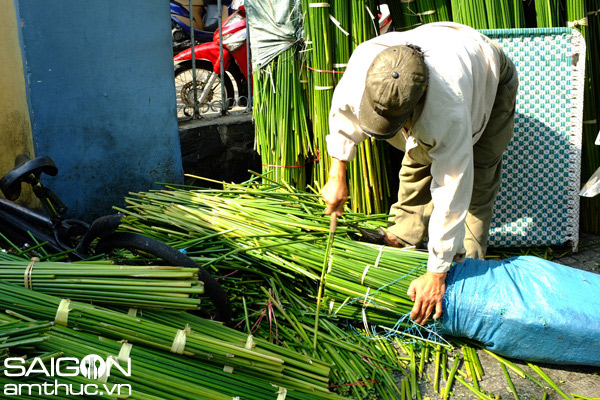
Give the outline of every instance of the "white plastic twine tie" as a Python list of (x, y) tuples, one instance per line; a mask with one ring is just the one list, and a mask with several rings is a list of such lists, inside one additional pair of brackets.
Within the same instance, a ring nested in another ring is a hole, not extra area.
[(177, 330), (172, 346), (170, 351), (176, 354), (183, 354), (185, 349), (187, 334), (191, 332), (191, 329), (186, 325), (185, 329), (181, 330)]
[(58, 306), (57, 311), (55, 317), (55, 323), (66, 327), (67, 326), (68, 318), (68, 314), (70, 310), (69, 307), (71, 301), (68, 299), (62, 299)]
[(35, 263), (40, 261), (41, 260), (37, 257), (32, 257), (30, 262), (26, 268), (24, 272), (24, 285), (26, 289), (30, 289), (31, 290), (33, 289), (32, 284), (32, 274), (33, 268)]

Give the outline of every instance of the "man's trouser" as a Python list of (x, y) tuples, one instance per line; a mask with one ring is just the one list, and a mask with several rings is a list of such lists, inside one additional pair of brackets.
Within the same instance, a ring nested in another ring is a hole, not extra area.
[[(485, 256), (494, 203), (500, 186), (502, 155), (513, 136), (515, 107), (518, 84), (517, 72), (511, 60), (503, 54), (501, 62), (500, 78), (496, 98), (486, 127), (479, 140), (473, 147), (474, 165), (474, 179), (472, 196), (466, 219), (466, 232), (464, 244), (467, 257), (480, 259)], [(430, 189), (432, 179), (429, 165), (419, 164), (405, 154), (399, 174), (400, 180), (398, 202), (393, 205), (390, 211), (392, 224), (387, 231), (397, 236), (401, 245), (422, 247), (433, 207)]]

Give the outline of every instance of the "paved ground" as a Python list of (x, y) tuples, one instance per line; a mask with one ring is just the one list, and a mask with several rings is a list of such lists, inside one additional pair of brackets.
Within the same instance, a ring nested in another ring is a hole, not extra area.
[[(573, 367), (539, 364), (542, 368), (567, 395), (572, 397), (576, 395), (600, 399), (600, 368), (586, 367)], [(553, 261), (576, 268), (582, 269), (600, 274), (600, 236), (584, 235), (580, 239), (579, 252), (571, 253), (555, 259)], [(499, 363), (483, 351), (478, 351), (485, 374), (479, 384), (482, 390), (499, 396), (503, 399), (510, 399), (514, 398)], [(541, 400), (544, 393), (543, 389), (527, 379), (521, 378), (511, 372), (511, 377), (521, 400), (530, 400), (534, 399)], [(473, 399), (478, 397), (459, 383), (455, 383), (453, 394), (455, 399)], [(421, 384), (421, 393), (423, 397), (429, 397), (433, 400), (442, 398), (433, 389), (431, 381), (424, 380)], [(548, 389), (548, 400), (563, 399), (554, 390)], [(434, 375), (432, 362), (428, 370), (430, 377)], [(569, 249), (556, 249), (556, 254), (562, 254)], [(528, 369), (524, 363), (514, 362), (524, 368)], [(600, 343), (597, 343), (598, 352), (600, 352)], [(558, 352), (567, 350), (557, 349)], [(441, 387), (445, 384), (442, 379)], [(598, 291), (600, 296), (600, 287)]]

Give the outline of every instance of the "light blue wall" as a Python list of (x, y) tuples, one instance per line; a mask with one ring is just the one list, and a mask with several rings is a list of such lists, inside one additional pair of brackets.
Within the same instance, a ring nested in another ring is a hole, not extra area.
[(169, 3), (163, 0), (123, 1), (110, 0), (88, 1), (63, 0), (59, 1), (33, 0), (15, 0), (22, 49), (27, 95), (30, 112), (33, 139), (36, 155), (49, 155), (59, 167), (59, 176), (43, 181), (70, 207), (70, 216), (88, 219), (111, 212), (112, 205), (122, 205), (127, 192), (147, 190), (156, 187), (154, 182), (182, 182), (182, 172), (175, 104), (169, 11)]

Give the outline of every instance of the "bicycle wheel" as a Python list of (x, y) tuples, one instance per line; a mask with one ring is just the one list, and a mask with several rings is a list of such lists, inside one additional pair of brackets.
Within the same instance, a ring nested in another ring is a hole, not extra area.
[(115, 250), (120, 249), (128, 250), (136, 254), (150, 255), (160, 259), (169, 265), (174, 266), (179, 266), (199, 269), (199, 279), (204, 282), (204, 287), (205, 293), (211, 300), (215, 308), (215, 319), (228, 324), (231, 318), (231, 309), (229, 300), (227, 294), (220, 285), (210, 273), (201, 267), (193, 260), (180, 251), (157, 240), (133, 233), (120, 232), (116, 232), (106, 236), (99, 240), (95, 248), (96, 254), (104, 253), (109, 254)]

